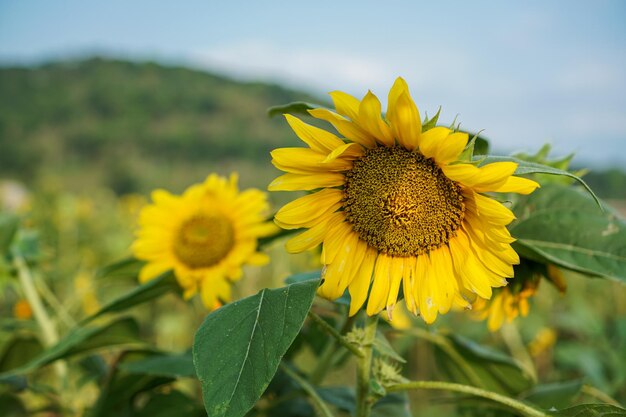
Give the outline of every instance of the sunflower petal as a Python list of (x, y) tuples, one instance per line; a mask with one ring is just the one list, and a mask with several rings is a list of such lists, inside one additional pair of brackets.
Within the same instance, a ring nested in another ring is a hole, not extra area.
[(336, 148), (344, 144), (342, 140), (328, 131), (321, 129), (303, 122), (299, 119), (286, 113), (285, 118), (298, 137), (315, 151), (325, 154), (332, 152)]
[(450, 129), (443, 127), (435, 127), (424, 132), (422, 132), (421, 137), (419, 144), (419, 149), (422, 154), (428, 158), (435, 158), (438, 151), (446, 139), (452, 132)]
[(319, 219), (332, 209), (336, 210), (338, 205), (343, 197), (343, 191), (336, 189), (323, 189), (321, 191), (301, 197), (283, 206), (275, 215), (275, 219), (280, 226), (287, 229), (303, 227), (309, 227), (313, 225), (312, 223)]
[(288, 173), (274, 179), (268, 186), (268, 190), (273, 191), (292, 191), (303, 190), (307, 191), (322, 188), (339, 186), (345, 184), (345, 178), (343, 174), (339, 173), (321, 173), (306, 175)]
[(317, 119), (324, 120), (332, 124), (335, 129), (344, 137), (353, 142), (358, 143), (368, 148), (372, 148), (376, 146), (375, 138), (354, 123), (337, 114), (326, 109), (314, 109), (309, 111), (309, 114)]
[(354, 316), (365, 303), (368, 293), (376, 260), (378, 254), (376, 250), (368, 247), (362, 262), (357, 273), (348, 287), (351, 299), (349, 315)]
[(395, 142), (390, 128), (382, 118), (382, 113), (381, 104), (377, 97), (369, 91), (361, 102), (359, 109), (359, 117), (358, 119), (359, 125), (371, 134), (382, 144), (389, 147), (394, 146)]
[(504, 184), (490, 191), (505, 193), (509, 193), (509, 192), (522, 194), (526, 195), (532, 193), (536, 189), (540, 187), (538, 183), (532, 180), (525, 178), (513, 176), (510, 176), (505, 182)]

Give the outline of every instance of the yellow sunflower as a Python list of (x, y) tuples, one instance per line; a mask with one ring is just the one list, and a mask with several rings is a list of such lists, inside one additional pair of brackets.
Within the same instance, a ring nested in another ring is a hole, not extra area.
[(390, 315), (402, 284), (408, 309), (431, 324), (439, 313), (446, 313), (454, 303), (468, 308), (470, 303), (461, 295), (468, 291), (485, 298), (491, 298), (492, 288), (506, 285), (506, 278), (513, 276), (513, 265), (519, 263), (519, 257), (509, 244), (514, 241), (506, 227), (515, 217), (511, 211), (484, 193), (492, 192), (529, 194), (539, 186), (536, 182), (513, 175), (517, 165), (511, 162), (492, 163), (481, 167), (458, 160), (468, 143), (468, 135), (443, 127), (424, 130), (418, 110), (411, 97), (406, 82), (399, 77), (389, 92), (387, 115), (383, 116), (379, 99), (369, 91), (361, 101), (343, 92), (330, 92), (337, 112), (324, 109), (310, 110), (311, 116), (331, 123), (343, 138), (327, 131), (307, 124), (289, 115), (284, 116), (297, 135), (309, 148), (283, 148), (272, 151), (273, 165), (287, 173), (275, 179), (268, 188), (273, 191), (319, 190), (285, 205), (276, 215), (275, 222), (285, 229), (309, 228), (286, 243), (289, 252), (300, 252), (322, 244), (323, 281), (318, 294), (330, 299), (339, 298), (347, 288), (351, 296), (350, 314), (355, 314), (369, 297), (366, 310), (370, 316), (386, 309)]
[(274, 234), (278, 229), (273, 223), (265, 221), (269, 209), (266, 194), (256, 189), (238, 190), (236, 173), (228, 179), (211, 173), (204, 183), (192, 185), (180, 197), (163, 190), (156, 190), (151, 195), (153, 203), (141, 209), (137, 237), (132, 247), (135, 257), (148, 262), (140, 272), (139, 279), (142, 283), (154, 278), (166, 271), (173, 269), (178, 282), (183, 289), (185, 298), (190, 298), (199, 291), (205, 307), (212, 309), (229, 300), (231, 295), (230, 283), (241, 278), (243, 264), (260, 265), (268, 263), (268, 256), (257, 251), (257, 238)]
[(524, 283), (523, 287), (520, 291), (516, 291), (512, 288), (507, 287), (502, 289), (489, 300), (478, 297), (472, 306), (476, 315), (479, 320), (487, 320), (488, 329), (493, 332), (498, 330), (505, 322), (510, 323), (519, 316), (526, 317), (529, 311), (529, 299), (535, 295), (539, 281), (529, 281)]

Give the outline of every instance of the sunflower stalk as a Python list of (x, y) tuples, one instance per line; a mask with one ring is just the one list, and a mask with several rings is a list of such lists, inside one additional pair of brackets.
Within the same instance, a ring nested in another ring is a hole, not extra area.
[(463, 393), (491, 400), (507, 406), (518, 411), (525, 416), (530, 417), (548, 417), (549, 415), (520, 401), (514, 399), (494, 392), (479, 388), (462, 384), (438, 381), (412, 381), (410, 382), (397, 384), (385, 387), (387, 392), (391, 392), (416, 389), (439, 390), (449, 391)]
[(364, 333), (361, 350), (363, 354), (357, 361), (357, 375), (356, 398), (356, 417), (369, 417), (373, 403), (371, 392), (372, 365), (373, 345), (377, 330), (378, 314), (367, 318)]

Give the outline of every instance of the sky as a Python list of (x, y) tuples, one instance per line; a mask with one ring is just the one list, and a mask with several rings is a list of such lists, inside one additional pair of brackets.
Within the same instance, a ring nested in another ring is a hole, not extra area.
[(0, 65), (31, 65), (51, 60), (100, 55), (187, 65), (246, 80), (270, 81), (320, 95), (337, 89), (362, 97), (370, 88), (384, 103), (389, 88), (397, 76), (404, 76), (421, 111), (432, 114), (442, 105), (442, 122), (460, 121), (462, 128), (483, 132), (501, 152), (536, 151), (545, 141), (553, 145), (555, 157), (575, 152), (577, 163), (598, 168), (610, 166), (626, 167), (626, 0), (575, 1), (571, 0), (502, 2), (498, 1), (324, 1), (308, 2), (282, 1), (198, 1), (110, 0), (103, 2), (80, 0), (0, 0)]

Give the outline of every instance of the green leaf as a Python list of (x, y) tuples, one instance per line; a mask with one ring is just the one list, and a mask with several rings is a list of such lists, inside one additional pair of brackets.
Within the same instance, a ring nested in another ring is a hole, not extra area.
[(406, 363), (406, 360), (396, 352), (384, 335), (381, 332), (377, 332), (376, 336), (373, 343), (373, 347), (376, 352), (381, 355), (395, 360), (401, 363)]
[(529, 196), (516, 210), (517, 220), (511, 227), (511, 233), (518, 240), (513, 244), (525, 255), (536, 261), (544, 263), (550, 262), (565, 268), (595, 276), (626, 282), (626, 223), (608, 210), (601, 211), (595, 206), (595, 202), (586, 194), (574, 188), (556, 184), (547, 185)]
[(178, 284), (172, 271), (168, 271), (156, 278), (146, 283), (136, 287), (131, 291), (110, 302), (97, 312), (90, 316), (83, 319), (82, 324), (88, 323), (94, 319), (108, 313), (114, 313), (124, 311), (139, 304), (150, 301), (170, 292), (180, 291)]
[(523, 399), (546, 409), (556, 409), (564, 407), (572, 403), (572, 401), (580, 391), (583, 384), (582, 380), (571, 381), (554, 383), (538, 385), (533, 388), (523, 396)]
[(27, 363), (42, 353), (43, 347), (38, 339), (31, 335), (18, 335), (9, 342), (0, 358), (0, 372), (6, 372), (19, 367)]
[(100, 326), (86, 327), (78, 327), (69, 333), (55, 345), (44, 351), (39, 355), (27, 363), (20, 367), (12, 370), (8, 373), (0, 374), (0, 377), (7, 375), (14, 375), (28, 373), (53, 362), (60, 359), (66, 359), (72, 356), (105, 347), (133, 343), (138, 343), (138, 335), (139, 331), (137, 323), (133, 318), (121, 318)]
[(476, 386), (507, 395), (516, 395), (529, 389), (533, 384), (532, 378), (524, 372), (523, 368), (517, 361), (501, 352), (489, 347), (481, 345), (467, 338), (457, 335), (440, 336), (445, 339), (435, 342), (436, 350), (436, 359), (439, 366), (453, 381)]
[(123, 364), (121, 364), (119, 368), (131, 374), (141, 374), (174, 378), (187, 377), (194, 377), (196, 376), (191, 353), (186, 353), (177, 355), (167, 354), (163, 354), (151, 356), (144, 359)]
[(209, 415), (217, 417), (225, 416), (232, 417), (244, 416), (255, 403), (267, 387), (275, 373), (282, 358), (300, 330), (310, 308), (320, 281), (315, 279), (289, 285), (278, 289), (264, 289), (257, 294), (224, 306), (209, 314), (195, 335), (193, 351), (194, 366), (202, 387), (205, 407)]
[(12, 242), (18, 229), (19, 223), (19, 218), (11, 214), (5, 213), (0, 213), (0, 255), (4, 254), (8, 252)]
[(95, 277), (96, 279), (109, 278), (117, 278), (138, 277), (140, 271), (145, 263), (133, 257), (124, 259), (101, 268), (96, 271)]
[(607, 404), (582, 404), (555, 412), (552, 412), (551, 415), (561, 417), (622, 417), (626, 416), (626, 410), (620, 407)]
[(569, 177), (579, 182), (588, 192), (594, 199), (599, 206), (601, 206), (600, 200), (586, 183), (586, 182), (576, 175), (567, 171), (546, 165), (522, 160), (514, 157), (487, 155), (489, 156), (480, 156), (473, 159), (480, 162), (480, 166), (496, 162), (513, 162), (519, 164), (514, 174), (516, 175), (539, 174), (559, 175)]
[(319, 108), (326, 108), (320, 105), (299, 101), (293, 102), (283, 105), (279, 105), (268, 108), (267, 113), (269, 117), (274, 117), (278, 115), (288, 114), (301, 115), (309, 116), (308, 110)]

